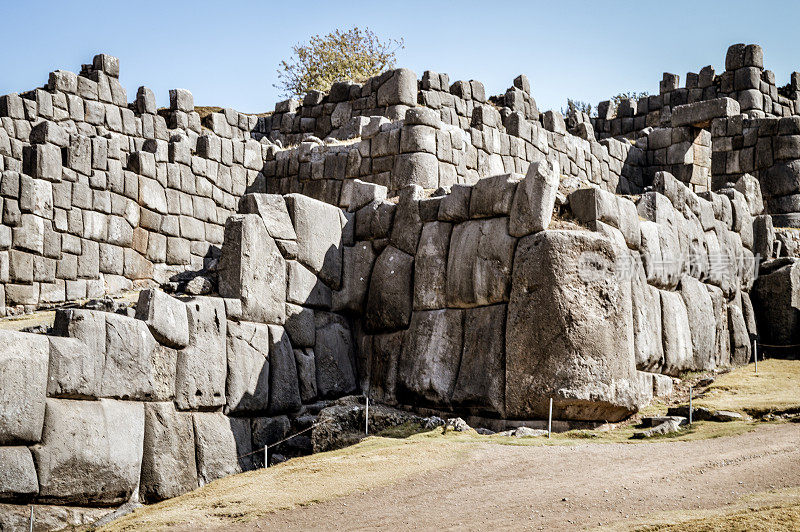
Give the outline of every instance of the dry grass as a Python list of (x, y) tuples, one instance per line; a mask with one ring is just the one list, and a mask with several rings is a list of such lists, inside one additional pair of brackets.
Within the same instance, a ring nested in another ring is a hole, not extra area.
[(668, 512), (648, 517), (648, 525), (624, 525), (623, 530), (634, 530), (638, 532), (706, 532), (715, 531), (719, 532), (752, 531), (800, 530), (800, 488), (795, 487), (748, 495), (735, 504), (721, 508), (693, 511)]
[(717, 378), (702, 398), (697, 399), (696, 404), (710, 409), (735, 411), (755, 416), (761, 416), (768, 413), (793, 413), (800, 412), (800, 361), (772, 359), (759, 362), (759, 371), (756, 375), (753, 364), (738, 368)]
[(452, 466), (467, 456), (472, 446), (452, 445), (445, 440), (428, 438), (401, 440), (376, 437), (370, 437), (351, 447), (339, 450), (300, 458), (269, 468), (223, 478), (190, 493), (158, 504), (141, 508), (101, 529), (111, 531), (139, 530), (162, 530), (177, 526), (193, 528), (221, 526), (227, 523), (248, 521), (278, 510), (312, 504), (390, 483), (434, 469)]

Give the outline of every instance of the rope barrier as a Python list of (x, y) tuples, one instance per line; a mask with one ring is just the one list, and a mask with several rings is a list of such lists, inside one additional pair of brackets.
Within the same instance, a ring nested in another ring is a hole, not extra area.
[(780, 345), (765, 344), (758, 341), (758, 345), (763, 347), (778, 348), (793, 348), (800, 347), (800, 344), (796, 344)]
[(262, 453), (266, 449), (276, 446), (297, 436), (312, 429), (321, 423), (315, 423), (310, 426), (294, 434), (283, 439), (273, 443), (260, 448), (258, 450), (238, 456), (238, 458), (242, 458), (258, 453)]

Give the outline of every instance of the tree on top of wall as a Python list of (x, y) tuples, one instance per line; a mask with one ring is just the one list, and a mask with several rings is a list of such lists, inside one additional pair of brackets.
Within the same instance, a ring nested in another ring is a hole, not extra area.
[(313, 35), (306, 44), (297, 44), (292, 47), (292, 56), (287, 60), (281, 61), (278, 70), (278, 82), (275, 87), (283, 90), (285, 96), (295, 96), (300, 97), (313, 90), (325, 92), (329, 91), (333, 83), (341, 81), (360, 83), (393, 67), (395, 63), (396, 52), (404, 47), (404, 39), (394, 39), (382, 40), (373, 32), (367, 28), (354, 27), (345, 31), (337, 29), (326, 35)]

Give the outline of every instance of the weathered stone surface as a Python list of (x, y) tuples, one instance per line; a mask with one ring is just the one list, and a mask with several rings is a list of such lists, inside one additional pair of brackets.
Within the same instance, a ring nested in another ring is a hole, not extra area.
[(315, 355), (313, 349), (309, 348), (293, 349), (298, 373), (298, 383), (302, 402), (307, 403), (312, 402), (317, 396), (316, 367)]
[(632, 309), (635, 359), (637, 370), (656, 371), (662, 366), (664, 357), (662, 334), (661, 303), (659, 290), (647, 282), (644, 268), (637, 262), (632, 261), (636, 268), (632, 273), (631, 280)]
[(314, 310), (293, 304), (286, 303), (286, 312), (287, 318), (284, 326), (292, 344), (295, 347), (313, 347), (315, 342)]
[(698, 127), (706, 126), (715, 118), (728, 117), (740, 114), (740, 109), (739, 102), (731, 98), (724, 97), (711, 100), (708, 100), (676, 106), (672, 109), (671, 122), (673, 128), (690, 125)]
[(316, 339), (314, 354), (316, 365), (316, 374), (317, 390), (320, 397), (335, 397), (354, 392), (356, 388), (356, 378), (353, 363), (355, 355), (351, 330), (346, 321), (341, 317), (335, 314), (323, 312), (315, 312)]
[(342, 231), (339, 208), (299, 194), (290, 194), (285, 196), (286, 204), (296, 232), (298, 245), (298, 260), (308, 267), (322, 279), (327, 285), (336, 290), (340, 288), (341, 281), (342, 261), (341, 257)]
[(151, 503), (178, 496), (198, 487), (195, 457), (195, 439), (191, 414), (176, 412), (174, 405), (170, 403), (147, 402), (144, 407), (144, 429), (143, 452), (140, 487), (140, 495), (143, 502)]
[(148, 289), (140, 292), (136, 310), (136, 318), (145, 322), (156, 340), (169, 347), (180, 349), (187, 346), (189, 341), (188, 321), (186, 307), (184, 303), (159, 290), (153, 289)]
[(226, 412), (241, 412), (266, 411), (269, 405), (269, 388), (270, 344), (269, 329), (267, 325), (247, 322), (239, 322), (227, 321), (227, 347)]
[(450, 193), (445, 196), (442, 201), (439, 208), (439, 219), (443, 221), (461, 222), (469, 219), (472, 187), (462, 184), (456, 184), (452, 186)]
[(505, 331), (506, 305), (502, 304), (464, 310), (463, 332), (464, 336), (462, 355), (455, 385), (452, 396), (452, 402), (457, 405), (476, 408), (482, 411), (503, 414), (505, 410)]
[(39, 488), (36, 471), (30, 450), (23, 446), (2, 446), (0, 450), (0, 489), (0, 500), (25, 502), (38, 493)]
[(751, 344), (745, 321), (741, 309), (735, 305), (728, 305), (729, 328), (731, 337), (730, 343), (731, 351), (731, 364), (736, 365), (741, 365), (749, 363), (751, 359)]
[(621, 251), (606, 238), (591, 232), (548, 230), (521, 239), (515, 252), (512, 291), (508, 307), (506, 334), (506, 416), (520, 418), (547, 417), (549, 401), (553, 397), (553, 416), (560, 419), (620, 420), (636, 410), (643, 401), (636, 374), (631, 309), (630, 282), (615, 277), (613, 269)]
[(399, 401), (411, 404), (425, 403), (439, 405), (449, 405), (456, 381), (461, 356), (463, 332), (463, 311), (451, 309), (428, 311), (414, 311), (408, 332), (403, 343), (402, 351), (398, 362), (396, 395)]
[(469, 212), (470, 218), (475, 218), (508, 215), (511, 209), (517, 187), (523, 176), (519, 174), (502, 174), (479, 180), (472, 188)]
[(326, 285), (312, 272), (298, 261), (286, 261), (287, 269), (287, 279), (286, 300), (290, 303), (316, 308), (330, 309), (332, 302), (332, 296), (331, 289)]
[(58, 336), (50, 336), (50, 362), (47, 383), (47, 397), (61, 397), (69, 399), (86, 399), (100, 396), (100, 385), (103, 375), (103, 367), (105, 363), (105, 348), (101, 351), (93, 351), (82, 341), (76, 338), (65, 338)]
[(77, 504), (90, 506), (122, 504), (130, 498), (139, 483), (143, 449), (144, 423), (144, 403), (102, 399), (98, 401), (78, 401), (59, 399), (48, 399), (41, 444), (35, 445), (32, 449), (39, 479), (39, 498), (41, 502), (64, 504)]
[(376, 256), (371, 243), (367, 241), (357, 241), (354, 246), (343, 246), (343, 265), (341, 290), (333, 292), (332, 303), (334, 310), (350, 310), (356, 312), (363, 312), (365, 300), (367, 295), (372, 269)]
[(789, 345), (798, 343), (800, 326), (800, 263), (793, 262), (766, 274), (762, 274), (756, 279), (750, 295), (756, 312), (756, 318), (762, 342), (775, 345)]
[(448, 252), (452, 227), (451, 223), (434, 221), (424, 225), (414, 260), (414, 310), (426, 310), (442, 308), (446, 305), (446, 281)]
[(368, 391), (369, 396), (374, 400), (389, 404), (396, 404), (396, 390), (398, 363), (406, 331), (377, 335), (367, 337), (366, 346), (358, 351), (365, 351), (364, 356), (365, 360), (363, 365), (367, 366), (368, 371), (364, 377), (365, 382), (363, 388)]
[(387, 246), (381, 253), (375, 263), (370, 281), (367, 299), (365, 324), (368, 330), (373, 331), (392, 330), (404, 328), (409, 324), (412, 306), (413, 292), (412, 284), (413, 276), (414, 257), (391, 246)]
[(598, 188), (583, 188), (574, 191), (568, 196), (570, 209), (578, 220), (583, 223), (588, 225), (590, 229), (594, 229), (594, 222), (601, 221), (617, 228), (619, 224), (619, 218), (617, 200), (614, 194)]
[(248, 456), (239, 457), (251, 452), (252, 448), (251, 437), (251, 430), (249, 420), (242, 418), (230, 418), (220, 413), (192, 413), (192, 417), (195, 440), (195, 447), (198, 481), (201, 486), (223, 477), (252, 469), (252, 459)]
[(517, 186), (510, 212), (509, 223), (509, 232), (511, 236), (521, 237), (536, 232), (547, 229), (551, 220), (560, 181), (560, 168), (557, 161), (531, 162), (525, 177)]
[(390, 237), (390, 243), (402, 251), (413, 255), (416, 251), (420, 235), (423, 225), (420, 215), (419, 202), (423, 194), (422, 188), (418, 185), (413, 184), (405, 187), (400, 191), (392, 229)]
[(420, 186), (425, 189), (433, 189), (437, 187), (439, 182), (439, 162), (435, 154), (419, 152), (401, 154), (395, 157), (395, 162), (392, 173), (393, 180), (390, 186), (390, 190), (397, 191), (410, 184), (415, 184)]
[(692, 346), (692, 338), (686, 306), (679, 293), (660, 290), (662, 313), (662, 324), (664, 355), (664, 365), (661, 372), (670, 375), (677, 376), (680, 372), (691, 369), (693, 363)]
[(377, 105), (381, 107), (396, 105), (407, 105), (412, 106), (416, 105), (417, 99), (417, 78), (415, 73), (408, 69), (402, 68), (393, 71), (392, 75), (378, 88), (377, 95)]
[(175, 391), (175, 400), (177, 408), (185, 410), (206, 407), (218, 407), (225, 404), (226, 368), (227, 364), (226, 345), (226, 315), (224, 302), (221, 298), (197, 297), (187, 302), (187, 313), (189, 325), (189, 346), (178, 352)]
[(715, 339), (713, 332), (716, 330), (712, 299), (707, 290), (698, 280), (689, 276), (685, 276), (681, 279), (680, 292), (686, 307), (692, 342), (693, 363), (692, 361), (692, 370), (709, 370), (715, 367), (715, 359), (714, 355)]
[[(242, 300), (242, 318), (253, 322), (282, 324), (285, 320), (286, 267), (285, 262), (273, 239), (269, 235), (261, 218), (255, 215), (234, 215), (227, 219), (225, 226), (225, 237), (219, 267), (219, 292), (222, 297), (237, 298)], [(338, 228), (338, 216), (336, 222)]]
[(117, 314), (106, 313), (106, 339), (105, 360), (101, 385), (101, 396), (124, 399), (165, 401), (172, 399), (175, 394), (176, 351), (158, 345), (145, 323), (140, 320)]
[(17, 443), (36, 442), (40, 440), (42, 433), (42, 426), (45, 415), (45, 402), (48, 374), (49, 342), (45, 336), (8, 331), (0, 331), (0, 339), (2, 346), (0, 353), (0, 443), (5, 445)]
[(276, 414), (298, 411), (301, 406), (301, 402), (295, 358), (288, 335), (283, 327), (275, 325), (269, 325), (269, 340), (270, 344), (269, 357), (269, 413)]
[(271, 194), (251, 193), (243, 196), (240, 204), (241, 206), (240, 211), (244, 214), (257, 214), (261, 217), (270, 236), (275, 239), (296, 240), (297, 237), (283, 197), (277, 194)]
[(447, 284), (447, 300), (448, 306), (464, 308), (507, 301), (511, 282), (511, 268), (516, 240), (507, 233), (508, 218), (502, 217), (483, 220), (471, 220), (457, 225), (453, 228), (448, 255)]

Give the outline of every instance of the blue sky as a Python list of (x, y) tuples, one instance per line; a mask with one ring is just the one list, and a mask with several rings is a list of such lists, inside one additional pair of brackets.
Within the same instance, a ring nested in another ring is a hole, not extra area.
[(426, 68), (450, 74), (450, 80), (475, 79), (484, 82), (489, 95), (503, 93), (518, 73), (528, 74), (540, 109), (561, 108), (568, 97), (595, 103), (622, 91), (657, 91), (662, 71), (680, 73), (682, 84), (686, 73), (710, 64), (723, 71), (726, 46), (738, 42), (762, 44), (766, 67), (774, 71), (780, 86), (788, 82), (790, 72), (800, 69), (800, 38), (797, 32), (800, 2), (712, 1), (629, 2), (603, 1), (496, 2), (374, 1), (319, 2), (308, 0), (295, 2), (181, 1), (92, 2), (52, 1), (26, 2), (0, 0), (0, 33), (4, 45), (0, 57), (0, 94), (23, 91), (45, 84), (48, 72), (57, 69), (77, 71), (97, 53), (104, 52), (120, 57), (122, 82), (131, 100), (140, 84), (153, 88), (160, 105), (167, 105), (169, 88), (187, 88), (193, 92), (196, 105), (217, 105), (247, 112), (271, 111), (281, 92), (275, 88), (277, 64), (290, 55), (290, 47), (312, 35), (355, 25), (368, 27), (383, 37), (405, 38), (406, 47), (398, 53), (398, 64), (421, 74)]

